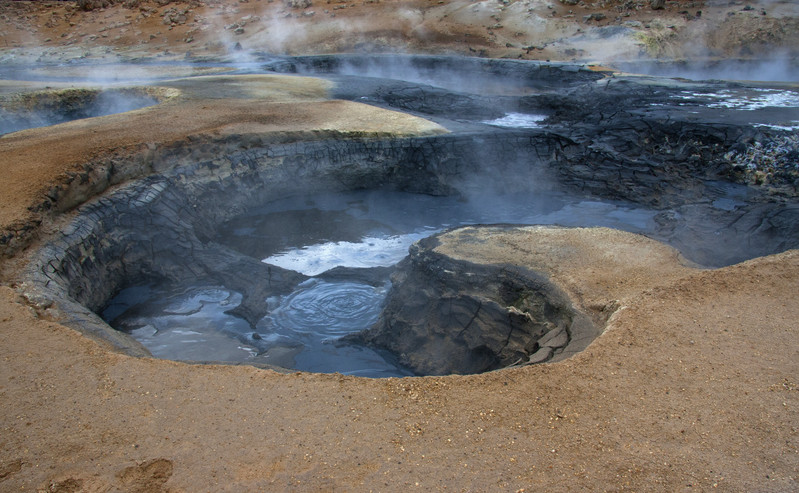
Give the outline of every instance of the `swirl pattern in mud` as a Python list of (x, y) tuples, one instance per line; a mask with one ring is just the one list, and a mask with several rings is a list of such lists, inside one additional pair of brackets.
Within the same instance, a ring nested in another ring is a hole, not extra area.
[(288, 335), (295, 332), (300, 337), (314, 335), (325, 342), (368, 327), (376, 321), (381, 308), (381, 302), (385, 297), (387, 287), (374, 287), (365, 284), (350, 282), (327, 282), (316, 280), (310, 280), (303, 284), (296, 291), (285, 297), (277, 308), (263, 320), (265, 324), (271, 326), (273, 331)]

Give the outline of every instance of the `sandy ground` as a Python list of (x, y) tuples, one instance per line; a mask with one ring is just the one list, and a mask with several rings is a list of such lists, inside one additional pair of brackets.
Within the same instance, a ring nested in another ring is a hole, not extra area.
[[(799, 252), (793, 251), (709, 272), (663, 261), (672, 254), (654, 249), (633, 273), (610, 270), (602, 259), (619, 245), (612, 235), (590, 241), (578, 236), (564, 240), (581, 244), (585, 276), (574, 270), (565, 278), (575, 292), (593, 293), (593, 304), (618, 306), (604, 333), (585, 352), (565, 361), (480, 375), (375, 380), (302, 373), (284, 375), (249, 367), (199, 366), (122, 355), (38, 314), (15, 292), (12, 277), (3, 277), (0, 300), (0, 491), (405, 491), (410, 489), (446, 491), (708, 491), (799, 491), (799, 307), (794, 296), (799, 286)], [(374, 9), (404, 5), (429, 33), (427, 46), (501, 56), (503, 50), (515, 50), (512, 56), (548, 57), (582, 49), (577, 41), (527, 51), (519, 45), (540, 41), (526, 34), (514, 46), (512, 20), (499, 2), (326, 3), (301, 10), (254, 0), (205, 6), (142, 4), (132, 11), (121, 6), (86, 13), (70, 10), (70, 3), (0, 3), (0, 56), (5, 63), (27, 57), (185, 56), (185, 51), (228, 52), (231, 41), (265, 43), (251, 21), (239, 36), (224, 27), (266, 5), (295, 23), (321, 24), (319, 37), (304, 35), (304, 44), (287, 34), (290, 50), (344, 50), (358, 39), (403, 43), (412, 51), (422, 44), (392, 28)], [(181, 94), (151, 109), (64, 125), (57, 130), (32, 130), (0, 139), (2, 223), (30, 220), (28, 208), (67, 171), (103, 152), (132, 152), (144, 143), (184, 138), (187, 134), (343, 127), (359, 133), (375, 113), (337, 101), (322, 102), (325, 87), (309, 80), (299, 96), (257, 104), (237, 91), (223, 103)], [(666, 12), (639, 9), (618, 21), (612, 16), (603, 23), (649, 22), (668, 13), (675, 24), (657, 31), (687, 33), (677, 27), (714, 18), (708, 13), (722, 6), (668, 1)], [(544, 9), (546, 24), (529, 23), (528, 32), (561, 26), (539, 40), (566, 33), (596, 8), (527, 2)], [(390, 112), (380, 113), (388, 131), (440, 131), (423, 122)], [(368, 27), (333, 33), (345, 11)], [(191, 8), (186, 21), (164, 24), (165, 9)], [(191, 111), (191, 128), (173, 128), (168, 117)], [(490, 252), (502, 259), (521, 242), (515, 237)], [(725, 7), (759, 20), (761, 3), (743, 13), (743, 3)], [(772, 13), (791, 8), (791, 2), (763, 2)], [(215, 20), (204, 31), (196, 16)], [(658, 46), (685, 46), (671, 38)], [(736, 49), (728, 36), (717, 44)], [(492, 29), (464, 18), (490, 21)], [(340, 115), (353, 115), (345, 126)], [(699, 21), (693, 10), (705, 10)]]
[[(35, 317), (10, 288), (0, 288), (0, 357), (3, 361), (0, 391), (0, 486), (5, 491), (42, 489), (48, 491), (395, 491), (411, 489), (449, 491), (573, 491), (581, 489), (600, 491), (795, 491), (799, 474), (799, 336), (795, 295), (799, 273), (799, 252), (795, 251), (715, 271), (701, 271), (674, 265), (673, 253), (664, 259), (657, 250), (639, 252), (657, 266), (650, 277), (615, 279), (621, 287), (606, 286), (605, 296), (625, 293), (604, 334), (582, 353), (566, 361), (481, 375), (373, 380), (303, 373), (284, 375), (248, 367), (202, 366), (121, 356), (56, 323)], [(598, 257), (618, 251), (612, 233), (598, 238), (576, 238), (577, 249), (592, 248)], [(669, 277), (656, 275), (670, 262), (675, 269)], [(614, 276), (608, 271), (587, 279), (603, 278), (610, 285)], [(602, 262), (587, 262), (593, 271), (600, 272)]]

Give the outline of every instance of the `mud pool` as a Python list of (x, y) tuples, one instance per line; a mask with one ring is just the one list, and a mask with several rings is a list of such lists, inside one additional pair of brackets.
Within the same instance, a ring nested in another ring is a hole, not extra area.
[(241, 295), (223, 286), (197, 285), (143, 285), (128, 287), (111, 300), (102, 315), (114, 328), (130, 333), (156, 357), (176, 360), (260, 363), (306, 371), (333, 372), (372, 377), (405, 376), (412, 373), (396, 365), (392, 356), (363, 346), (339, 342), (340, 337), (367, 329), (377, 321), (390, 284), (387, 270), (406, 256), (411, 243), (448, 228), (470, 224), (510, 223), (515, 224), (556, 224), (570, 226), (606, 226), (634, 232), (653, 231), (655, 211), (625, 203), (576, 199), (560, 192), (545, 191), (509, 196), (476, 196), (468, 199), (382, 191), (359, 192), (296, 197), (267, 204), (223, 224), (216, 240), (266, 263), (312, 276), (289, 294), (268, 299), (269, 313), (252, 328), (246, 321), (226, 312), (241, 302)]

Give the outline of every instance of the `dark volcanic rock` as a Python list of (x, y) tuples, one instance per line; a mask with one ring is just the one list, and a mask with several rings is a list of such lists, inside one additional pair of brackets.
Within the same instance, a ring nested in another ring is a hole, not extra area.
[(456, 260), (433, 251), (437, 240), (433, 237), (415, 244), (392, 277), (393, 287), (379, 321), (374, 327), (352, 338), (396, 354), (401, 364), (421, 375), (470, 374), (521, 364), (543, 362), (567, 346), (573, 332), (595, 332), (589, 318), (574, 307), (566, 295), (543, 275), (518, 266), (482, 265)]

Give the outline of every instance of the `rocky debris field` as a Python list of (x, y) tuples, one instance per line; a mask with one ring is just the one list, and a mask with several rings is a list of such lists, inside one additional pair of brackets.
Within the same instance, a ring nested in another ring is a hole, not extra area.
[(737, 168), (741, 168), (748, 182), (759, 184), (771, 183), (778, 184), (789, 184), (795, 188), (799, 178), (799, 137), (795, 134), (780, 136), (764, 142), (759, 140), (753, 142), (748, 146), (731, 151), (728, 156), (733, 166)]

